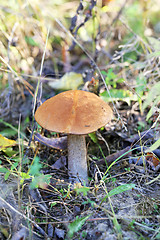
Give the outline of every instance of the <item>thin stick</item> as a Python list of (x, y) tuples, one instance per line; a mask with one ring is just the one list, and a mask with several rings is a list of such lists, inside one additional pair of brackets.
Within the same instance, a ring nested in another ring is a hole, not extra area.
[(33, 109), (32, 113), (34, 117), (35, 108), (37, 100), (38, 91), (40, 90), (39, 94), (39, 98), (38, 101), (40, 101), (42, 94), (42, 83), (41, 78), (43, 67), (45, 57), (47, 45), (49, 35), (50, 31), (50, 28), (48, 28), (47, 34), (46, 41), (43, 54), (41, 62), (40, 71), (40, 72), (36, 88), (35, 93), (34, 100)]
[(37, 226), (37, 223), (32, 220), (31, 219), (27, 217), (23, 214), (17, 210), (11, 205), (7, 202), (1, 197), (0, 198), (1, 203), (2, 203), (9, 208), (14, 212), (22, 217), (26, 220), (27, 220), (33, 224), (41, 233), (42, 234), (47, 237), (48, 236), (41, 227), (40, 228), (38, 224)]

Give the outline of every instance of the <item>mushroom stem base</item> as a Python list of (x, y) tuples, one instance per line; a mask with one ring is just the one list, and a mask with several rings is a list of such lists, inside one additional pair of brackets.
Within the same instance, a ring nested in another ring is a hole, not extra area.
[(86, 184), (88, 183), (87, 163), (87, 156), (86, 147), (85, 136), (83, 135), (68, 135), (68, 166), (69, 174), (71, 178), (72, 181), (72, 178), (74, 182), (80, 182), (84, 183), (85, 180)]

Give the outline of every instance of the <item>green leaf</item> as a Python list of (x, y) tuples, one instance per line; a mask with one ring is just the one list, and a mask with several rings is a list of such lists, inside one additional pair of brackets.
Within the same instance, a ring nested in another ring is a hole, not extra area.
[(118, 78), (116, 82), (119, 83), (123, 83), (124, 81), (124, 79), (123, 78), (119, 78), (119, 80)]
[(159, 57), (160, 55), (160, 51), (155, 51), (157, 52), (153, 52), (147, 55), (148, 60), (149, 59), (155, 57)]
[(20, 172), (21, 180), (20, 179), (20, 184), (23, 184), (24, 180), (32, 178), (31, 177), (28, 173), (22, 172)]
[(89, 199), (88, 200), (83, 202), (82, 205), (91, 204), (92, 208), (93, 207), (96, 205), (95, 201), (93, 201)]
[(40, 174), (40, 170), (42, 166), (43, 165), (39, 163), (39, 158), (37, 157), (35, 157), (34, 161), (29, 171), (29, 174), (33, 176), (39, 175)]
[(12, 163), (11, 167), (11, 171), (15, 170), (16, 168), (19, 164), (19, 162), (17, 161), (13, 163)]
[(143, 92), (147, 89), (146, 88), (147, 81), (143, 74), (139, 74), (139, 75), (136, 79), (136, 83), (137, 87), (135, 89), (137, 94), (141, 97), (143, 96)]
[[(14, 131), (18, 133), (18, 132), (17, 128), (13, 126), (7, 122), (6, 122), (1, 119), (0, 118), (0, 123), (4, 124), (5, 126), (10, 128), (14, 130)], [(28, 140), (26, 137), (24, 133), (20, 132), (21, 136), (25, 139)]]
[(107, 76), (107, 72), (103, 70), (100, 72), (105, 76)]
[(146, 120), (148, 121), (151, 116), (155, 113), (156, 109), (156, 107), (160, 101), (160, 96), (159, 96), (153, 101), (152, 105), (153, 104), (148, 113), (147, 114)]
[(113, 71), (112, 67), (111, 69), (108, 70), (107, 76), (105, 80), (106, 80), (106, 83), (109, 83), (111, 79), (112, 80), (113, 80), (117, 77)]
[(135, 188), (135, 184), (126, 184), (119, 186), (111, 190), (108, 195), (110, 197), (117, 194), (130, 190), (134, 188)]
[(117, 194), (120, 194), (121, 193), (132, 189), (135, 188), (135, 184), (125, 184), (120, 186), (119, 186), (111, 190), (102, 200), (100, 204), (101, 205), (107, 198)]
[(52, 207), (53, 207), (58, 204), (57, 203), (56, 201), (54, 202), (53, 202), (49, 205)]
[(32, 46), (39, 46), (39, 44), (35, 42), (35, 40), (31, 37), (25, 36), (25, 39), (26, 43)]
[(8, 169), (0, 166), (0, 171), (1, 173), (5, 173), (9, 171)]
[(30, 184), (30, 188), (33, 189), (38, 188), (40, 179), (40, 176), (35, 176)]
[(160, 139), (158, 139), (150, 148), (145, 150), (145, 152), (149, 152), (147, 151), (151, 152), (157, 149), (160, 145)]
[(20, 176), (24, 179), (30, 179), (32, 177), (28, 174), (30, 173), (20, 172)]
[(159, 39), (157, 39), (153, 37), (147, 37), (148, 40), (151, 45), (158, 54), (158, 51), (160, 55), (160, 48)]
[(77, 188), (73, 189), (75, 190), (77, 194), (82, 193), (83, 193), (83, 196), (86, 196), (88, 191), (90, 191), (90, 188), (88, 187), (83, 186), (81, 188)]
[(148, 94), (146, 99), (143, 104), (143, 109), (144, 109), (148, 106), (152, 105), (152, 103), (158, 96), (159, 98), (160, 90), (160, 82), (156, 82), (158, 83), (155, 83), (149, 92), (149, 94)]
[(98, 140), (95, 132), (88, 134), (91, 139), (94, 143), (98, 143)]
[(10, 174), (10, 171), (6, 172), (6, 173), (4, 177), (5, 180), (7, 180)]
[(4, 130), (0, 132), (1, 136), (2, 134), (3, 136), (9, 138), (7, 137), (12, 137), (16, 135), (17, 133), (18, 132), (13, 129), (9, 128), (5, 128)]
[(46, 175), (40, 174), (42, 175), (36, 176), (34, 177), (30, 185), (31, 189), (38, 188), (38, 187), (45, 188), (50, 182), (51, 175)]
[(90, 215), (82, 218), (78, 218), (78, 216), (77, 216), (75, 221), (69, 224), (68, 229), (69, 229), (68, 233), (68, 237), (71, 239), (73, 237), (74, 233), (78, 232), (82, 227), (87, 219), (92, 215)]
[[(110, 69), (109, 69), (107, 73), (104, 74), (105, 75), (106, 75), (105, 81), (107, 85), (109, 85), (113, 87), (114, 88), (116, 88), (117, 84), (117, 82), (121, 79), (116, 79), (117, 77), (118, 76), (114, 73), (112, 68)], [(104, 71), (102, 72), (104, 73)]]
[(146, 120), (148, 120), (156, 110), (156, 104), (157, 106), (160, 102), (160, 82), (158, 82), (154, 84), (150, 90), (142, 106), (142, 108), (143, 110), (147, 108), (149, 105), (151, 108), (147, 115)]
[(14, 151), (12, 147), (8, 147), (10, 148), (3, 149), (3, 152), (9, 157), (11, 157), (17, 153), (18, 153), (18, 151)]
[(137, 100), (137, 96), (134, 96), (129, 90), (119, 89), (110, 89), (110, 92), (112, 99), (110, 97), (107, 91), (104, 91), (104, 92), (100, 94), (100, 96), (104, 101), (109, 102), (112, 100), (114, 101), (118, 100), (122, 100), (128, 103), (129, 105), (130, 103), (130, 101), (133, 100)]

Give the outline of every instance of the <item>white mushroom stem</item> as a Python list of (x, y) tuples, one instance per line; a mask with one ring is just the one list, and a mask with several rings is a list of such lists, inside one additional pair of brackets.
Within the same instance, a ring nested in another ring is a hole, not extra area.
[(83, 135), (68, 135), (68, 165), (69, 175), (75, 179), (74, 181), (81, 182), (83, 183), (85, 181), (87, 185), (88, 180), (87, 165), (87, 154), (86, 147), (85, 136)]

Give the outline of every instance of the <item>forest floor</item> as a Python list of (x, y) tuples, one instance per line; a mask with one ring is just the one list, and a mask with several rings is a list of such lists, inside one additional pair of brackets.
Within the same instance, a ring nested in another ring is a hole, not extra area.
[[(33, 3), (23, 3), (19, 1), (14, 5), (10, 2), (1, 4), (0, 13), (1, 38), (0, 75), (0, 239), (10, 239), (14, 240), (29, 239), (62, 239), (106, 240), (123, 239), (160, 239), (160, 146), (160, 114), (159, 109), (160, 103), (159, 94), (160, 85), (159, 39), (160, 34), (157, 16), (160, 10), (155, 8), (157, 1), (144, 5), (138, 1), (102, 1), (102, 5), (93, 1), (60, 1), (63, 3), (48, 3), (40, 0)], [(43, 130), (34, 120), (34, 113), (39, 103), (59, 93), (71, 89), (79, 89), (94, 92), (110, 105), (114, 113), (113, 119), (107, 125), (91, 135), (86, 136), (89, 184), (85, 186), (79, 183), (71, 184), (68, 176), (67, 157), (67, 150), (58, 150), (45, 143), (39, 142), (36, 136), (40, 133), (49, 138), (59, 139), (63, 134)]]

